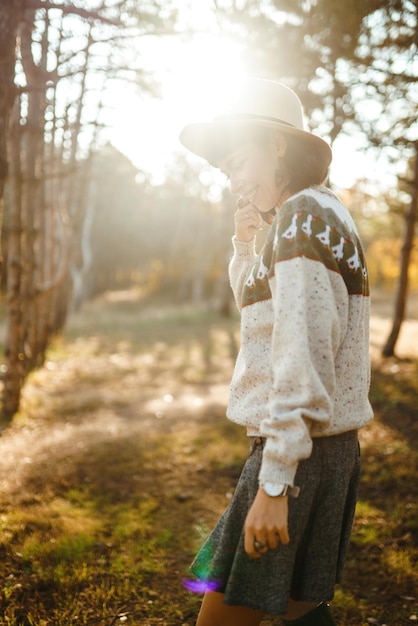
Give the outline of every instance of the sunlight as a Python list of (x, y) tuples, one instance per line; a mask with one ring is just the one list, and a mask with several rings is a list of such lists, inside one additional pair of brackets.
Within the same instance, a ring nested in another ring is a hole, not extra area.
[(151, 172), (157, 179), (163, 176), (164, 168), (172, 158), (173, 152), (181, 149), (178, 137), (181, 127), (190, 122), (211, 119), (219, 108), (220, 104), (231, 97), (245, 72), (240, 56), (240, 50), (237, 45), (220, 36), (209, 34), (202, 34), (185, 43), (178, 39), (165, 42), (150, 42), (148, 52), (157, 75), (162, 84), (162, 100), (146, 97), (128, 96), (116, 88), (111, 94), (112, 106), (118, 111), (113, 126), (109, 133), (109, 139), (115, 146), (129, 157), (137, 167)]
[(174, 118), (183, 118), (186, 123), (194, 119), (200, 120), (212, 117), (222, 103), (232, 97), (239, 83), (246, 74), (240, 58), (240, 51), (236, 45), (226, 39), (210, 35), (201, 35), (182, 47), (179, 52), (176, 65), (172, 67), (171, 75), (165, 84), (164, 93), (165, 99), (171, 103), (171, 107)]
[[(160, 183), (164, 181), (167, 166), (173, 161), (173, 153), (185, 152), (178, 139), (179, 131), (188, 123), (210, 119), (233, 97), (238, 85), (247, 74), (242, 58), (242, 51), (238, 44), (225, 37), (211, 33), (203, 33), (185, 41), (178, 37), (163, 42), (155, 40), (148, 42), (144, 55), (149, 58), (156, 79), (162, 83), (161, 99), (127, 92), (115, 86), (109, 95), (110, 105), (115, 111), (107, 135), (110, 141), (140, 169), (150, 173), (153, 182)], [(342, 136), (334, 143), (333, 150), (334, 156), (330, 171), (332, 183), (341, 188), (349, 188), (360, 178), (366, 176), (372, 180), (381, 181), (381, 164), (362, 151), (361, 138)], [(214, 196), (220, 195), (218, 187)]]

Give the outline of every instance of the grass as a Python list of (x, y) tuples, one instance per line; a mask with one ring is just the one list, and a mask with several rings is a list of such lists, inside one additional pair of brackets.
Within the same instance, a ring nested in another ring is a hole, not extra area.
[[(247, 452), (247, 442), (242, 430), (224, 419), (228, 385), (238, 345), (237, 319), (225, 320), (210, 312), (186, 307), (152, 308), (139, 302), (101, 298), (73, 316), (64, 336), (52, 346), (45, 367), (31, 375), (24, 391), (21, 412), (1, 437), (0, 483), (0, 623), (9, 626), (60, 626), (134, 624), (145, 626), (193, 626), (201, 598), (185, 590), (181, 580), (188, 577), (188, 563), (229, 500)], [(418, 476), (418, 368), (416, 360), (404, 361), (389, 360), (375, 364), (371, 396), (377, 419), (361, 433), (363, 477), (354, 528), (343, 581), (337, 589), (333, 607), (339, 626), (403, 626), (418, 621)]]

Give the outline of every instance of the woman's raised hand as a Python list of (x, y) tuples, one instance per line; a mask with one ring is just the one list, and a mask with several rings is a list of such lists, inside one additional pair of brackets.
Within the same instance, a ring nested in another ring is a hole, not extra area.
[(258, 210), (255, 206), (244, 197), (240, 196), (237, 201), (237, 209), (234, 215), (235, 225), (235, 236), (238, 241), (244, 242), (248, 242), (252, 240), (260, 228), (262, 223), (262, 219)]

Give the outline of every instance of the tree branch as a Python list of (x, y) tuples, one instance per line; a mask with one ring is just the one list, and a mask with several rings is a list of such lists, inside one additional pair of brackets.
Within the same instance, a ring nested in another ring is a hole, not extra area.
[(27, 0), (26, 7), (24, 8), (37, 10), (42, 9), (50, 10), (51, 9), (61, 10), (65, 14), (73, 14), (81, 17), (115, 26), (122, 26), (121, 21), (112, 20), (103, 16), (97, 11), (93, 11), (71, 5), (64, 5), (52, 2), (48, 0)]

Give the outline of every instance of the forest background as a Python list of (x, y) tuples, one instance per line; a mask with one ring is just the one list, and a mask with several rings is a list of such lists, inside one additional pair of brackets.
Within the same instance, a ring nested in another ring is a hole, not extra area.
[[(69, 310), (108, 289), (136, 287), (148, 295), (163, 293), (179, 301), (210, 302), (228, 315), (231, 303), (225, 276), (230, 247), (232, 199), (216, 172), (177, 148), (165, 170), (167, 145), (183, 110), (201, 117), (203, 104), (215, 106), (217, 96), (225, 96), (243, 73), (281, 79), (300, 93), (310, 127), (339, 148), (339, 170), (355, 174), (358, 159), (364, 163), (364, 176), (339, 192), (359, 223), (367, 252), (372, 286), (390, 291), (398, 287), (393, 329), (382, 352), (392, 356), (405, 312), (408, 284), (418, 285), (418, 268), (413, 253), (417, 205), (417, 2), (352, 0), (340, 6), (327, 1), (275, 2), (208, 2), (197, 4), (120, 1), (64, 4), (23, 0), (2, 3), (0, 28), (2, 49), (0, 115), (0, 195), (4, 196), (1, 225), (2, 266), (1, 283), (6, 312), (4, 379), (2, 415), (10, 420), (19, 408), (21, 388), (29, 371), (42, 363), (51, 337), (64, 326)], [(154, 164), (154, 171), (139, 168), (135, 163)], [(166, 110), (159, 107), (159, 99), (169, 101)], [(365, 167), (374, 160), (380, 169)], [(186, 63), (187, 56), (196, 57), (194, 64)], [(137, 125), (136, 118), (145, 120), (143, 127)]]
[[(417, 318), (418, 258), (415, 245), (418, 202), (418, 4), (416, 0), (354, 0), (338, 3), (328, 0), (207, 0), (197, 3), (174, 0), (102, 0), (54, 2), (47, 0), (3, 0), (0, 9), (0, 142), (1, 251), (0, 342), (4, 347), (0, 364), (1, 406), (5, 457), (13, 466), (26, 432), (44, 425), (49, 438), (61, 424), (63, 405), (77, 422), (81, 412), (66, 396), (60, 407), (53, 399), (67, 389), (55, 368), (71, 371), (69, 390), (82, 392), (88, 382), (82, 358), (95, 365), (109, 386), (109, 369), (126, 356), (123, 339), (133, 334), (131, 324), (139, 324), (131, 347), (140, 360), (129, 362), (126, 370), (142, 368), (140, 407), (157, 378), (167, 370), (178, 375), (177, 385), (195, 383), (207, 390), (228, 380), (230, 359), (239, 344), (238, 322), (227, 279), (234, 203), (220, 174), (181, 149), (176, 139), (182, 124), (209, 114), (244, 74), (282, 80), (299, 92), (309, 128), (331, 142), (336, 156), (328, 182), (348, 206), (359, 226), (367, 255), (375, 312), (384, 312), (384, 334), (374, 335), (374, 409), (402, 425), (400, 439), (386, 426), (374, 433), (388, 452), (373, 450), (369, 455), (381, 470), (379, 491), (361, 511), (359, 563), (381, 531), (383, 503), (400, 471), (407, 496), (393, 536), (383, 539), (395, 552), (383, 588), (396, 570), (398, 589), (396, 616), (389, 620), (386, 603), (341, 595), (339, 609), (345, 624), (367, 623), (401, 625), (417, 614), (411, 609), (417, 529), (413, 521), (414, 484), (408, 482), (416, 465), (416, 444), (416, 326), (408, 326), (407, 349), (396, 350), (405, 320)], [(123, 613), (120, 587), (101, 586), (103, 596), (80, 600), (85, 617), (79, 618), (80, 605), (68, 607), (63, 600), (69, 575), (85, 592), (88, 575), (81, 573), (96, 545), (70, 546), (68, 530), (39, 526), (41, 500), (50, 513), (54, 481), (48, 471), (34, 475), (33, 492), (47, 490), (29, 503), (34, 511), (23, 514), (16, 499), (4, 500), (5, 562), (2, 608), (4, 624), (116, 623), (143, 613), (138, 623), (187, 624), (187, 613), (175, 601), (167, 621), (155, 612), (151, 587)], [(143, 499), (141, 519), (131, 533), (151, 533), (151, 520), (160, 518), (155, 499)], [(152, 555), (135, 555), (135, 564), (161, 559), (163, 549), (172, 550), (171, 538), (165, 535), (149, 544)], [(77, 504), (77, 516), (86, 504), (76, 492), (77, 476), (71, 472), (59, 485), (59, 499), (66, 480), (68, 501)], [(192, 466), (199, 442), (187, 447), (167, 433), (167, 444)], [(81, 564), (78, 575), (56, 567), (74, 550)], [(35, 545), (52, 534), (59, 551), (33, 555)], [(395, 451), (409, 466), (384, 472), (384, 459)], [(51, 602), (37, 600), (37, 612), (31, 604), (31, 591), (54, 590)], [(152, 411), (158, 421), (174, 398), (172, 391), (163, 392), (162, 406)], [(107, 545), (126, 542), (121, 530), (117, 540), (101, 541), (99, 560), (109, 558)], [(223, 467), (226, 478), (236, 478), (236, 450)], [(203, 353), (203, 364), (189, 351), (193, 331)], [(154, 468), (154, 476), (174, 469), (172, 457)], [(227, 356), (214, 377), (212, 350)], [(211, 424), (222, 411), (222, 405), (202, 411)], [(189, 502), (190, 493), (177, 484), (180, 507)], [(159, 572), (142, 568), (134, 573), (142, 579)], [(81, 413), (91, 420), (96, 409), (85, 406)], [(116, 498), (108, 483), (100, 497)], [(103, 471), (104, 458), (96, 458), (95, 472)], [(232, 448), (236, 433), (223, 430)], [(179, 353), (161, 356), (168, 344)], [(143, 441), (156, 435), (154, 421)], [(399, 536), (414, 547), (403, 551)], [(383, 571), (379, 555), (371, 568)], [(72, 358), (78, 342), (83, 345), (77, 359)], [(104, 344), (92, 349), (95, 339), (103, 336)], [(216, 329), (213, 346), (206, 329)], [(16, 553), (27, 555), (16, 565)], [(212, 512), (223, 504), (214, 500)], [(116, 377), (114, 384), (130, 384)]]

